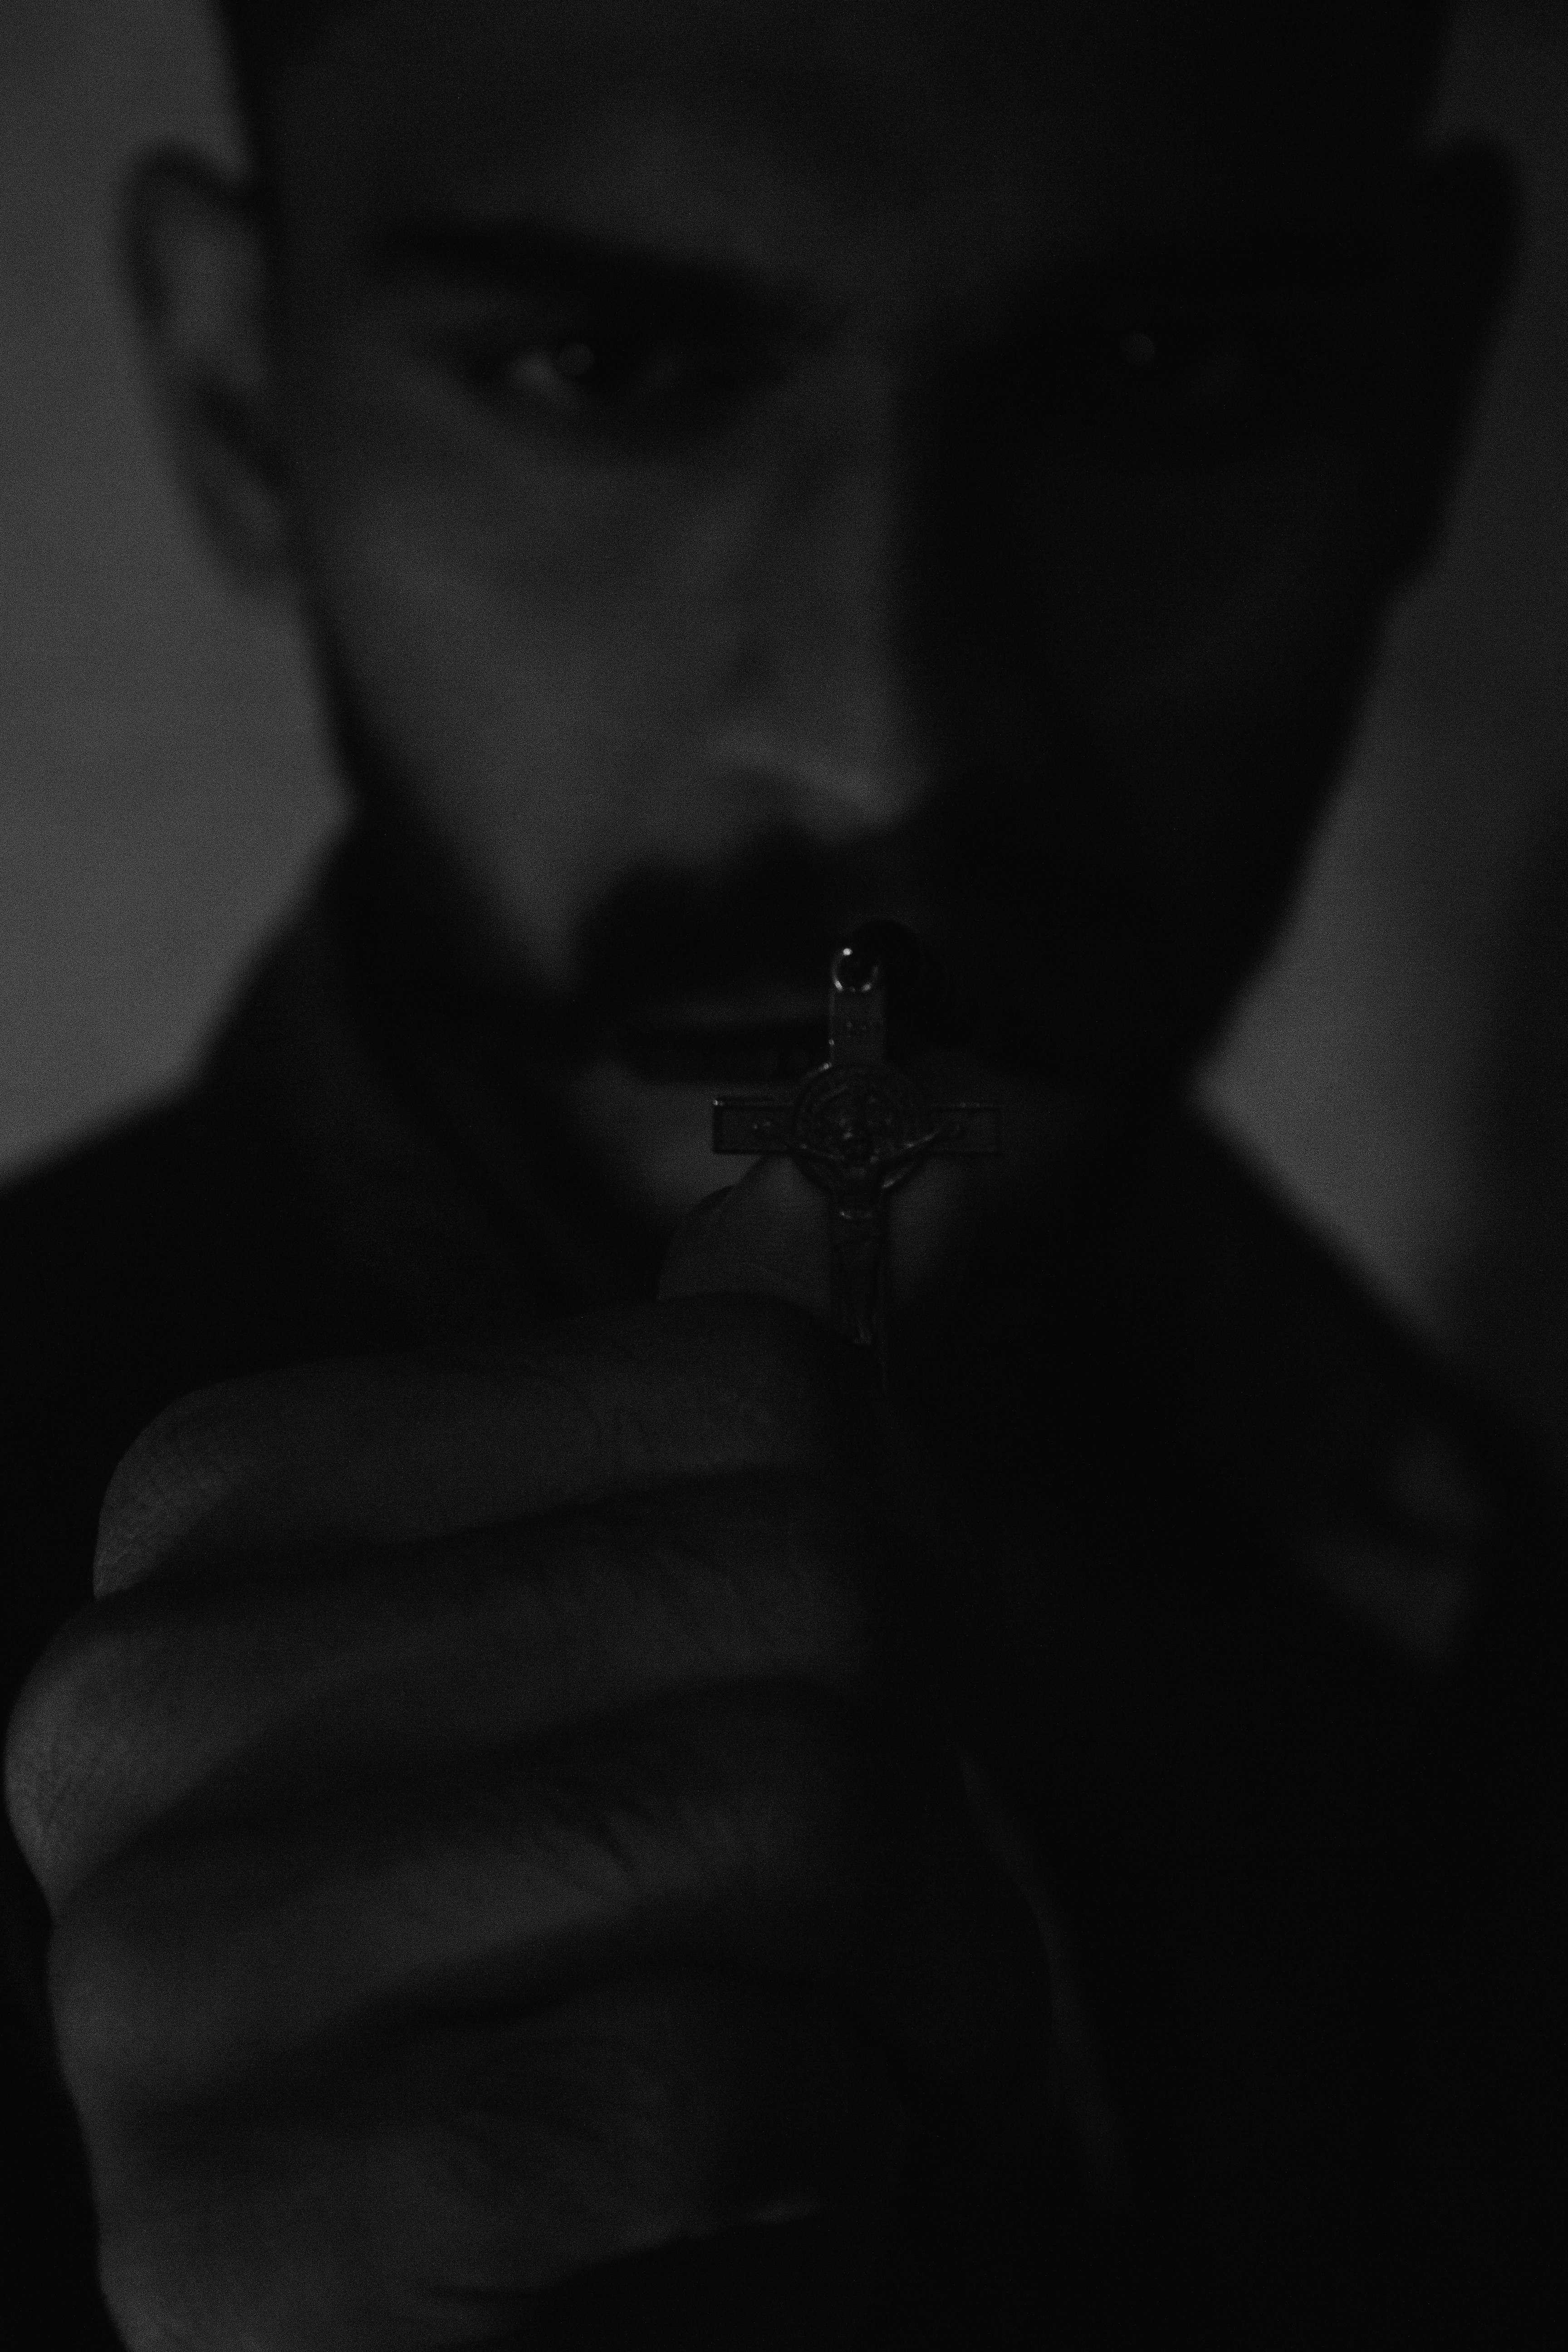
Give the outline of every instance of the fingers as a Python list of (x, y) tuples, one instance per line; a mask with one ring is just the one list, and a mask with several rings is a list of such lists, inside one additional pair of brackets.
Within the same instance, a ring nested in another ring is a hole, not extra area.
[(1018, 2068), (1017, 2018), (1044, 2013), (1032, 1942), (974, 1847), (958, 1780), (865, 1727), (823, 1693), (766, 1685), (712, 1692), (476, 1767), (366, 1788), (321, 1788), (303, 1808), (231, 1812), (175, 1826), (109, 1864), (67, 1903), (53, 1942), (51, 1997), (65, 2076), (88, 2123), (121, 2108), (225, 2100), (437, 2016), (516, 2013), (557, 1999), (567, 1987), (692, 1955), (836, 1990), (879, 2032), (948, 2080), (994, 2080)]
[(813, 1183), (786, 1158), (758, 1160), (739, 1183), (709, 1202), (678, 1231), (666, 1257), (659, 1287), (661, 1301), (721, 1293), (749, 1294), (779, 1299), (826, 1324), (831, 1319), (830, 1205), (827, 1194)]
[(286, 2096), (240, 2109), (197, 2138), (174, 2113), (101, 2133), (97, 2181), (107, 2297), (130, 2351), (195, 2340), (213, 2352), (436, 2352), (525, 2331), (528, 2297), (590, 2267), (775, 2214), (863, 2204), (890, 2182), (904, 2139), (904, 2116), (880, 2061), (835, 2002), (804, 1990), (743, 1982), (718, 1970), (676, 1969), (604, 1984), (525, 2020), (436, 2027), (311, 2103)]
[(100, 1517), (94, 1590), (102, 1598), (190, 1560), (216, 1574), (225, 1561), (290, 1547), (412, 1542), (595, 1499), (634, 1495), (675, 1481), (794, 1466), (817, 1473), (869, 1451), (877, 1402), (846, 1350), (788, 1307), (757, 1298), (711, 1297), (546, 1326), (503, 1349), (321, 1364), (229, 1384), (182, 1402), (152, 1425), (115, 1473)]
[[(221, 1579), (170, 1574), (81, 1613), (36, 1667), (12, 1719), (7, 1793), (13, 1825), (31, 1867), (55, 1909), (109, 1856), (242, 1769), (284, 1801), (393, 1756), (401, 1772), (533, 1739), (716, 1682), (797, 1681), (848, 1693), (867, 1676), (873, 1645), (873, 1584), (914, 1580), (930, 1527), (865, 1526), (836, 1496), (795, 1479), (756, 1474), (381, 1553)], [(897, 1620), (877, 1628), (883, 1655), (902, 1654)]]

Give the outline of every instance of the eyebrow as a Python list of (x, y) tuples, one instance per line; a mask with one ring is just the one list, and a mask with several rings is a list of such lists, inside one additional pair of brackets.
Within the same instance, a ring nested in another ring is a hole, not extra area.
[[(821, 345), (841, 322), (838, 313), (808, 289), (747, 268), (526, 218), (479, 219), (459, 215), (417, 215), (395, 223), (374, 238), (365, 254), (371, 274), (386, 283), (590, 302), (781, 351)], [(1243, 234), (1132, 250), (1088, 268), (1043, 272), (1037, 283), (1018, 289), (999, 338), (1036, 331), (1051, 313), (1062, 319), (1107, 307), (1126, 295), (1173, 295), (1258, 283), (1325, 292), (1366, 291), (1371, 257), (1364, 231), (1336, 223), (1297, 221)]]
[(528, 219), (483, 220), (421, 215), (395, 224), (374, 239), (367, 257), (374, 277), (396, 284), (434, 283), (478, 291), (517, 291), (569, 295), (704, 319), (755, 332), (805, 332), (825, 323), (822, 305), (801, 289), (737, 265), (670, 253), (653, 246), (603, 237)]
[(1376, 243), (1362, 228), (1333, 222), (1282, 222), (1239, 234), (1224, 232), (1166, 244), (1155, 243), (1105, 258), (1093, 268), (1065, 273), (1053, 289), (1068, 301), (1085, 299), (1111, 299), (1127, 293), (1187, 293), (1269, 286), (1331, 291), (1365, 287), (1377, 272)]

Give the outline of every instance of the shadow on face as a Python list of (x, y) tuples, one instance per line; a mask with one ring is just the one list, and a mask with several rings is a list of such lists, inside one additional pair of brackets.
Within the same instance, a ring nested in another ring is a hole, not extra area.
[(798, 1017), (847, 924), (891, 915), (940, 943), (964, 977), (973, 1045), (995, 1062), (1092, 1087), (1168, 1083), (1206, 1043), (1279, 918), (1353, 716), (1388, 601), (1421, 561), (1435, 527), (1509, 246), (1506, 181), (1487, 156), (1425, 156), (1415, 137), (1431, 53), (1431, 11), (1411, 5), (1171, 10), (1147, 0), (679, 1), (652, 12), (634, 0), (370, 0), (370, 5), (256, 11), (268, 205), (165, 158), (143, 178), (136, 250), (172, 417), (208, 511), (232, 550), (300, 601), (391, 888), (445, 962), (586, 1051), (617, 1052), (630, 1034)]

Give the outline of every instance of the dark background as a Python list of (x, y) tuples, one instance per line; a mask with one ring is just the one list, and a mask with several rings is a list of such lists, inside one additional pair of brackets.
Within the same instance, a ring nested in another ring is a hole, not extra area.
[[(1536, 1419), (1568, 1480), (1568, 688), (1562, 659), (1568, 593), (1568, 5), (1496, 0), (1463, 11), (1443, 111), (1455, 125), (1496, 131), (1519, 155), (1531, 212), (1530, 249), (1442, 569), (1404, 615), (1299, 921), (1207, 1085), (1224, 1117), (1433, 1336)], [(162, 469), (113, 261), (114, 191), (137, 144), (170, 133), (228, 144), (216, 58), (198, 0), (0, 0), (0, 1171), (178, 1078), (236, 971), (301, 881), (339, 817), (288, 622), (237, 597), (210, 565)]]

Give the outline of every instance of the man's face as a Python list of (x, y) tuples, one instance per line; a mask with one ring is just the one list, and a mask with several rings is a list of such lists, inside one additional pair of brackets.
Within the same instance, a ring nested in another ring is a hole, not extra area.
[(289, 75), (279, 111), (284, 446), (299, 568), (340, 703), (502, 983), (585, 1023), (613, 1056), (815, 1011), (834, 935), (867, 916), (907, 919), (958, 966), (983, 1056), (1099, 1087), (1169, 1079), (1206, 1040), (1275, 920), (1342, 743), (1389, 580), (1374, 482), (1378, 312), (1347, 264), (1375, 262), (1387, 160), (1220, 40), (1201, 13), (1133, 0), (374, 0), (338, 22)]

